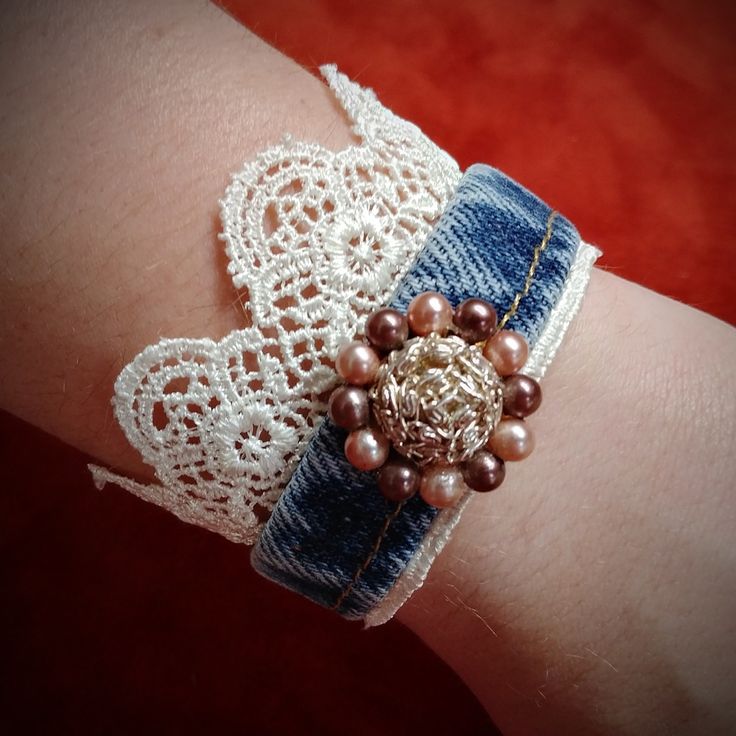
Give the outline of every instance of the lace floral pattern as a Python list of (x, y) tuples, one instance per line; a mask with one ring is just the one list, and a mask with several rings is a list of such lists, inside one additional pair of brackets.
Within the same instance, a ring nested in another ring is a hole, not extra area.
[(376, 307), (387, 302), (398, 281), (408, 269), (457, 184), (461, 174), (455, 162), (411, 124), (395, 116), (378, 102), (373, 92), (351, 82), (331, 65), (321, 70), (351, 122), (360, 144), (335, 153), (318, 145), (290, 140), (266, 150), (234, 176), (221, 203), (222, 234), (234, 287), (248, 290), (248, 326), (217, 341), (206, 339), (165, 339), (143, 350), (117, 377), (113, 402), (116, 417), (129, 441), (155, 470), (158, 484), (143, 484), (91, 465), (97, 486), (111, 481), (187, 521), (205, 527), (237, 542), (254, 543), (263, 522), (288, 481), (308, 441), (324, 415), (327, 396), (335, 383), (332, 363), (339, 347), (361, 329), (363, 320)]

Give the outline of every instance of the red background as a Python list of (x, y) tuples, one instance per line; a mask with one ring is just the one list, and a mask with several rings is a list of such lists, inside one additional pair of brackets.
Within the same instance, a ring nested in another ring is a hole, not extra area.
[[(87, 475), (84, 456), (10, 417), (0, 416), (0, 458), (5, 477), (0, 501), (1, 591), (0, 710), (6, 733), (197, 733), (233, 730), (263, 734), (488, 733), (493, 727), (457, 678), (398, 623), (365, 632), (257, 578), (249, 569), (246, 550), (181, 522), (115, 488), (96, 493)], [(333, 60), (354, 79), (374, 88), (389, 107), (418, 124), (464, 166), (478, 160), (495, 164), (526, 184), (577, 223), (585, 238), (604, 247), (606, 268), (732, 322), (736, 321), (734, 227), (736, 223), (736, 51), (733, 44), (736, 16), (732, 2), (663, 1), (605, 3), (588, 0), (489, 2), (478, 0), (379, 2), (271, 0), (229, 3), (230, 11), (265, 39), (309, 67)]]

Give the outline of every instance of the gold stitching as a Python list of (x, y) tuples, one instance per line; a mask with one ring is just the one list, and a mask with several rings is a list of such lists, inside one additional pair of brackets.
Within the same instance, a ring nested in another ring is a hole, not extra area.
[[(498, 324), (494, 333), (502, 329), (516, 313), (523, 298), (528, 294), (542, 254), (548, 246), (552, 238), (554, 221), (559, 213), (553, 209), (548, 215), (545, 233), (540, 243), (535, 246), (531, 262), (522, 289), (516, 293), (511, 305)], [(352, 591), (357, 582), (370, 565), (377, 554), (391, 524), (396, 519), (407, 501), (401, 501), (386, 517), (380, 532), (368, 556), (356, 571), (348, 584), (342, 591), (331, 609), (336, 611)]]
[(532, 260), (527, 273), (524, 284), (521, 290), (517, 292), (509, 309), (497, 325), (495, 332), (500, 331), (517, 312), (520, 302), (528, 293), (542, 254), (546, 249), (550, 242), (552, 237), (554, 220), (559, 214), (556, 210), (551, 210), (548, 216), (546, 224), (546, 230), (543, 239), (534, 249)]
[(390, 525), (399, 514), (406, 502), (402, 500), (386, 517), (383, 525), (378, 537), (375, 542), (371, 551), (366, 559), (356, 571), (351, 580), (342, 592), (335, 603), (331, 608), (337, 610), (350, 593), (360, 577), (366, 571), (378, 552)]

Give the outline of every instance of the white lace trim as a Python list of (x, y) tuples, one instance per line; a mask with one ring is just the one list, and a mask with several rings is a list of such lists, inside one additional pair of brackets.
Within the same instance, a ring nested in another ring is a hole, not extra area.
[(361, 143), (338, 152), (288, 138), (264, 152), (235, 175), (220, 204), (224, 240), (234, 287), (247, 290), (247, 326), (219, 340), (181, 338), (165, 339), (143, 350), (121, 373), (116, 382), (113, 403), (116, 417), (130, 443), (154, 469), (158, 483), (145, 485), (97, 466), (89, 466), (98, 488), (110, 481), (190, 522), (214, 531), (236, 542), (253, 543), (324, 414), (326, 398), (336, 379), (331, 365), (340, 346), (359, 331), (368, 312), (385, 303), (416, 256), (457, 185), (461, 174), (455, 161), (423, 135), (416, 126), (396, 116), (378, 102), (373, 92), (350, 81), (332, 65), (320, 69), (350, 120)]
[[(597, 248), (582, 242), (579, 247), (559, 300), (551, 311), (540, 336), (530, 354), (523, 372), (537, 379), (542, 378), (555, 355), (571, 322), (579, 310), (595, 260), (602, 254)], [(419, 547), (397, 581), (379, 605), (367, 614), (364, 620), (367, 627), (383, 624), (392, 618), (398, 610), (424, 582), (435, 559), (444, 547), (470, 499), (473, 492), (468, 492), (454, 508), (443, 510), (436, 517)]]

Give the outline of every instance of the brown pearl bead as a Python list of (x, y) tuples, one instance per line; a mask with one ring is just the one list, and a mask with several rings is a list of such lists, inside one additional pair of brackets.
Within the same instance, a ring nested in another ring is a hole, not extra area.
[(368, 345), (359, 341), (354, 341), (342, 347), (337, 355), (336, 368), (339, 375), (352, 385), (361, 386), (373, 383), (380, 364), (380, 359), (377, 353)]
[(500, 376), (508, 376), (520, 370), (524, 365), (528, 357), (528, 346), (523, 336), (516, 332), (508, 330), (501, 330), (486, 342), (483, 348), (483, 356), (491, 362)]
[(535, 443), (533, 434), (523, 420), (515, 418), (504, 418), (499, 423), (485, 447), (504, 461), (521, 461), (530, 455), (534, 448)]
[(367, 425), (370, 417), (368, 395), (365, 390), (352, 386), (341, 386), (333, 391), (329, 399), (328, 410), (329, 416), (337, 426), (351, 431)]
[(453, 320), (461, 336), (469, 343), (475, 343), (488, 338), (495, 328), (497, 323), (497, 315), (493, 306), (484, 300), (476, 298), (470, 298), (458, 305), (455, 311)]
[(522, 374), (515, 374), (507, 378), (504, 385), (503, 406), (504, 413), (519, 418), (527, 417), (538, 409), (542, 400), (542, 391), (539, 383), (530, 377)]
[(489, 492), (500, 486), (505, 477), (505, 464), (501, 459), (486, 451), (478, 451), (465, 465), (463, 475), (466, 484), (472, 489), (479, 492)]
[(407, 500), (415, 494), (419, 486), (420, 480), (420, 473), (416, 465), (406, 458), (396, 456), (388, 460), (381, 468), (378, 474), (378, 485), (383, 496), (389, 500), (397, 503)]
[(420, 495), (427, 504), (440, 508), (448, 508), (454, 506), (468, 489), (463, 479), (462, 473), (459, 468), (452, 466), (438, 466), (428, 466), (423, 471), (420, 486)]
[(398, 350), (408, 338), (409, 330), (408, 320), (402, 313), (397, 310), (389, 308), (384, 308), (372, 313), (366, 321), (365, 332), (367, 338), (374, 347), (384, 351)]
[(410, 303), (407, 312), (408, 323), (413, 333), (419, 336), (425, 336), (433, 332), (444, 333), (451, 324), (453, 316), (452, 307), (447, 299), (441, 294), (437, 292), (425, 292), (415, 297)]
[(356, 430), (350, 433), (345, 442), (344, 451), (349, 462), (359, 470), (364, 471), (374, 470), (382, 466), (388, 458), (390, 447), (388, 439), (378, 430), (369, 427)]

